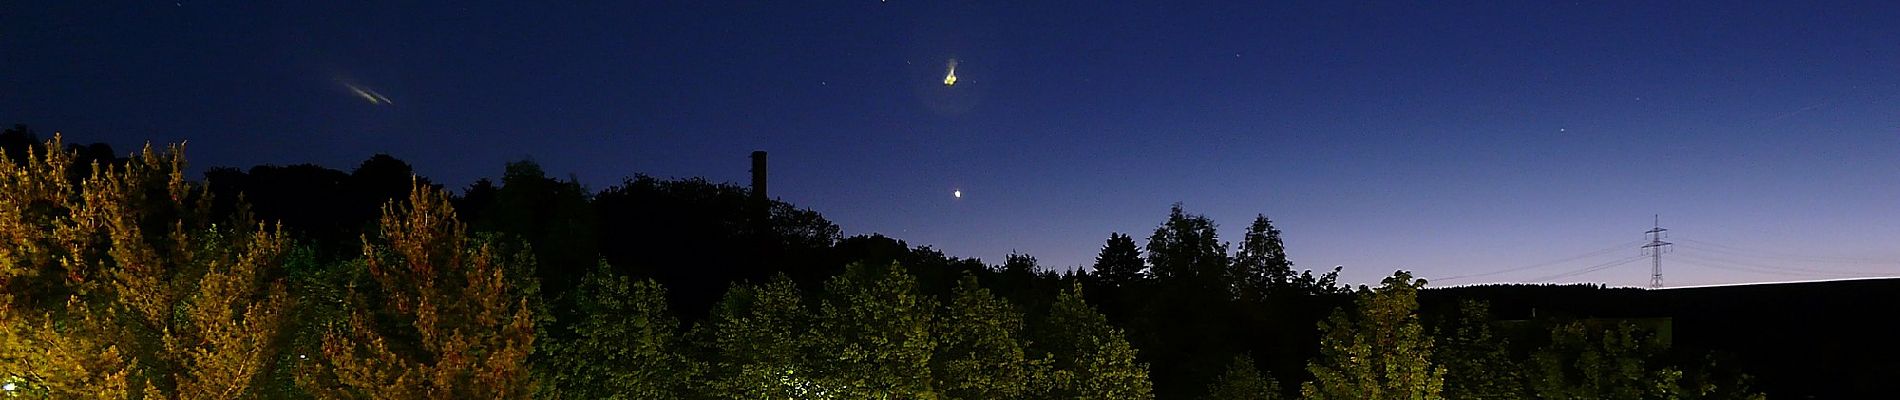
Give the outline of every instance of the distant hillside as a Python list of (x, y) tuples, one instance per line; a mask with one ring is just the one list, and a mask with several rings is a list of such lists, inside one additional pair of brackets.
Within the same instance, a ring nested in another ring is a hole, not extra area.
[(1420, 294), (1426, 310), (1442, 309), (1458, 298), (1489, 300), (1497, 318), (1509, 320), (1560, 318), (1671, 318), (1675, 347), (1693, 352), (1715, 352), (1720, 360), (1756, 376), (1755, 385), (1772, 398), (1891, 398), (1891, 388), (1900, 383), (1900, 322), (1900, 278), (1889, 278), (1666, 289), (1608, 288), (1597, 285), (1489, 285), (1431, 289)]

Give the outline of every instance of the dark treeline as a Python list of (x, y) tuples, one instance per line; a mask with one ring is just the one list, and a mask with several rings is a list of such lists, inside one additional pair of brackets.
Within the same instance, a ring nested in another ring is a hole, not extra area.
[[(1472, 398), (1623, 399), (1760, 397), (1734, 366), (1710, 361), (1710, 347), (1677, 346), (1669, 324), (1579, 303), (1531, 316), (1507, 295), (1421, 290), (1427, 284), (1400, 270), (1377, 286), (1343, 286), (1333, 271), (1299, 270), (1289, 259), (1278, 229), (1262, 214), (1235, 243), (1220, 238), (1214, 221), (1174, 205), (1152, 232), (1110, 233), (1091, 267), (1058, 271), (1020, 253), (994, 265), (877, 235), (847, 237), (822, 215), (730, 184), (638, 176), (596, 191), (523, 160), (452, 194), (393, 157), (377, 154), (349, 172), (311, 165), (211, 168), (201, 181), (183, 178), (181, 149), (150, 149), (121, 158), (104, 145), (64, 146), (18, 126), (0, 136), (6, 154), (0, 222), (4, 321), (0, 321), (0, 378), (27, 395), (156, 398), (1029, 398), (1398, 399)], [(1621, 291), (1579, 286), (1580, 299), (1616, 298)]]

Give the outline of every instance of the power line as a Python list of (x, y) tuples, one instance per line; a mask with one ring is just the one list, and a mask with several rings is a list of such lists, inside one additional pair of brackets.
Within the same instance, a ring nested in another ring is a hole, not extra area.
[(1536, 269), (1611, 253), (1621, 250), (1625, 250), (1632, 246), (1642, 243), (1644, 241), (1636, 240), (1617, 244), (1613, 246), (1566, 258), (1526, 266), (1510, 268), (1483, 273), (1434, 278), (1427, 280), (1434, 281), (1444, 281), (1489, 276), (1507, 273)]
[[(1748, 261), (1730, 259), (1723, 256), (1696, 254), (1693, 256), (1709, 261), (1720, 262), (1737, 265), (1743, 265), (1766, 269), (1805, 272), (1817, 274), (1859, 276), (1876, 275), (1887, 275), (1894, 274), (1894, 272), (1845, 271), (1840, 270), (1812, 269), (1779, 265), (1762, 264)], [(1701, 251), (1706, 250), (1693, 247), (1688, 248)]]
[(1789, 276), (1812, 277), (1830, 277), (1834, 278), (1847, 277), (1854, 277), (1858, 275), (1833, 273), (1810, 273), (1787, 271), (1731, 265), (1724, 265), (1716, 261), (1686, 255), (1678, 257), (1675, 261), (1711, 268), (1733, 271), (1759, 273)]
[(1639, 255), (1600, 264), (1594, 265), (1580, 269), (1558, 274), (1530, 280), (1530, 282), (1543, 282), (1555, 279), (1585, 274), (1639, 261), (1647, 256)]
[(1807, 256), (1787, 254), (1730, 246), (1699, 240), (1678, 238), (1677, 240), (1691, 243), (1684, 246), (1697, 247), (1693, 244), (1707, 246), (1704, 250), (1729, 253), (1740, 256), (1764, 258), (1777, 258), (1802, 261), (1847, 264), (1859, 264), (1864, 265), (1869, 264), (1892, 265), (1900, 264), (1900, 260), (1889, 260), (1858, 258), (1818, 256)]

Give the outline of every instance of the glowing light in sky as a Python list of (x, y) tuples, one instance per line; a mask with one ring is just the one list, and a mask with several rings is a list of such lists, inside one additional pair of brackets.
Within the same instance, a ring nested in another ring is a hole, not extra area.
[(393, 104), (392, 100), (371, 89), (359, 86), (352, 83), (344, 82), (343, 84), (354, 94), (374, 105)]
[(956, 198), (960, 199), (962, 195), (960, 190), (953, 190), (953, 197)]
[(957, 82), (957, 78), (955, 69), (958, 63), (957, 59), (950, 59), (948, 62), (947, 70), (947, 75), (944, 79), (943, 84), (946, 86), (952, 86)]

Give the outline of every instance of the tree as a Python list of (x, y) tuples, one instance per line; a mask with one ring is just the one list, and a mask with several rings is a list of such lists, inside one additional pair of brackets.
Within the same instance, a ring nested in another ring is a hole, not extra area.
[(1528, 369), (1530, 390), (1542, 399), (1672, 399), (1684, 397), (1678, 382), (1683, 378), (1683, 372), (1658, 360), (1667, 345), (1652, 333), (1627, 323), (1615, 323), (1602, 329), (1580, 321), (1557, 325), (1550, 330), (1550, 343), (1532, 354)]
[(1318, 276), (1314, 275), (1312, 270), (1303, 271), (1294, 281), (1293, 287), (1297, 291), (1310, 294), (1345, 294), (1350, 292), (1350, 286), (1337, 284), (1338, 275), (1343, 267), (1336, 266), (1335, 268)]
[(1148, 261), (1156, 278), (1164, 281), (1177, 280), (1190, 282), (1195, 285), (1210, 288), (1224, 287), (1227, 279), (1227, 244), (1220, 242), (1213, 222), (1205, 216), (1185, 214), (1180, 203), (1172, 206), (1168, 220), (1154, 231), (1148, 242)]
[(849, 260), (819, 263), (841, 236), (840, 229), (817, 213), (772, 200), (763, 225), (754, 220), (760, 217), (748, 189), (736, 185), (710, 182), (702, 179), (665, 180), (639, 176), (597, 193), (592, 203), (599, 221), (598, 249), (610, 265), (636, 276), (651, 277), (668, 287), (677, 314), (696, 319), (709, 311), (732, 282), (764, 280), (782, 272), (801, 283), (820, 283)]
[(1286, 254), (1280, 231), (1272, 226), (1271, 221), (1263, 215), (1258, 215), (1246, 232), (1232, 263), (1232, 289), (1236, 298), (1258, 302), (1269, 293), (1287, 294), (1293, 291), (1296, 277)]
[(1433, 342), (1421, 326), (1416, 315), (1418, 289), (1425, 285), (1424, 279), (1415, 280), (1406, 271), (1399, 271), (1384, 280), (1379, 288), (1368, 290), (1362, 287), (1355, 303), (1357, 313), (1337, 311), (1329, 320), (1320, 324), (1322, 335), (1319, 357), (1309, 363), (1308, 369), (1314, 376), (1314, 380), (1302, 384), (1302, 392), (1307, 399), (1408, 399), (1429, 400), (1442, 399), (1445, 367), (1431, 363)]
[(247, 219), (232, 219), (220, 227), (210, 216), (203, 187), (183, 180), (183, 147), (173, 146), (161, 154), (149, 146), (123, 165), (94, 162), (84, 180), (70, 180), (81, 152), (61, 150), (58, 136), (19, 162), (0, 162), (0, 266), (0, 376), (25, 392), (56, 397), (124, 397), (135, 392), (144, 398), (206, 399), (257, 396), (267, 363), (278, 351), (277, 341), (286, 298), (281, 280), (271, 277), (282, 264), (288, 241), (277, 231)]
[(1147, 245), (1148, 262), (1155, 279), (1155, 288), (1147, 295), (1130, 302), (1140, 308), (1131, 319), (1138, 345), (1150, 355), (1155, 366), (1154, 377), (1159, 394), (1163, 397), (1185, 397), (1198, 395), (1240, 349), (1242, 331), (1236, 330), (1239, 313), (1230, 290), (1233, 286), (1229, 266), (1228, 245), (1219, 240), (1214, 222), (1205, 216), (1187, 214), (1178, 203), (1171, 207), (1169, 218), (1155, 230)]
[(1146, 365), (1137, 361), (1136, 351), (1123, 337), (1122, 331), (1109, 325), (1105, 317), (1083, 302), (1080, 285), (1073, 285), (1071, 289), (1059, 293), (1040, 329), (1039, 340), (1032, 342), (1030, 349), (1035, 356), (1050, 360), (1052, 371), (1037, 375), (1032, 384), (1037, 398), (1132, 399), (1154, 398)]
[(1519, 371), (1521, 367), (1510, 355), (1510, 343), (1492, 332), (1488, 303), (1476, 300), (1461, 300), (1455, 313), (1438, 327), (1435, 337), (1435, 361), (1445, 367), (1444, 394), (1447, 399), (1520, 399), (1526, 396)]
[(930, 361), (938, 343), (932, 331), (936, 306), (935, 300), (920, 294), (915, 280), (898, 265), (879, 267), (855, 264), (847, 267), (846, 273), (826, 283), (826, 300), (821, 304), (816, 325), (818, 334), (813, 340), (817, 350), (814, 366), (822, 368), (817, 373), (823, 384), (850, 398), (929, 398), (935, 396)]
[(1270, 377), (1264, 376), (1255, 367), (1250, 357), (1241, 355), (1235, 357), (1225, 373), (1209, 386), (1206, 398), (1210, 400), (1270, 400), (1279, 398), (1281, 389), (1276, 381)]
[(36, 133), (30, 128), (23, 124), (15, 124), (13, 127), (0, 131), (0, 157), (19, 165), (24, 165), (28, 159), (28, 153), (40, 148), (42, 144)]
[(407, 163), (389, 156), (380, 154), (365, 160), (355, 171), (347, 172), (311, 164), (282, 166), (260, 165), (249, 168), (248, 172), (228, 167), (213, 168), (205, 172), (205, 177), (214, 195), (213, 210), (216, 215), (230, 215), (240, 211), (256, 213), (257, 218), (274, 223), (281, 223), (284, 229), (329, 257), (352, 257), (360, 255), (361, 235), (375, 228), (384, 204), (393, 201), (400, 202), (408, 196), (412, 180), (428, 181), (415, 175)]
[[(499, 233), (512, 240), (526, 241), (535, 255), (537, 278), (552, 292), (566, 292), (598, 262), (595, 216), (588, 191), (572, 178), (564, 181), (549, 178), (539, 165), (531, 161), (520, 161), (507, 164), (502, 180), (502, 186), (492, 193), (492, 202), (481, 211), (482, 218), (469, 220), (471, 228), (478, 231)], [(471, 190), (470, 195), (491, 195)]]
[(1118, 233), (1112, 233), (1096, 258), (1093, 268), (1097, 277), (1106, 285), (1116, 287), (1125, 287), (1145, 278), (1146, 274), (1146, 269), (1140, 248), (1136, 244), (1130, 236)]
[(1021, 342), (1024, 324), (1023, 317), (1010, 303), (991, 294), (990, 290), (980, 287), (975, 276), (966, 274), (960, 281), (937, 326), (940, 342), (931, 361), (936, 386), (946, 399), (1005, 399), (1022, 397), (1028, 389), (1030, 374), (1040, 371), (1027, 358)]
[(809, 335), (813, 322), (795, 284), (782, 275), (760, 285), (739, 285), (728, 291), (698, 335), (704, 337), (710, 358), (710, 373), (704, 389), (707, 398), (806, 398), (835, 392), (820, 383), (811, 356), (813, 346)]
[(550, 344), (550, 368), (552, 380), (547, 398), (594, 399), (682, 399), (698, 367), (682, 354), (678, 323), (667, 311), (664, 289), (652, 280), (634, 281), (616, 274), (603, 264), (583, 278), (573, 295), (575, 314), (582, 319), (571, 324), (568, 337)]
[(535, 344), (534, 319), (527, 298), (509, 282), (510, 269), (532, 269), (531, 255), (502, 256), (487, 242), (469, 239), (442, 191), (413, 180), (407, 202), (385, 206), (378, 234), (364, 238), (363, 257), (371, 281), (350, 297), (354, 308), (347, 324), (324, 335), (322, 352), (329, 370), (307, 375), (303, 383), (322, 398), (414, 399), (525, 398), (535, 389), (528, 358)]

